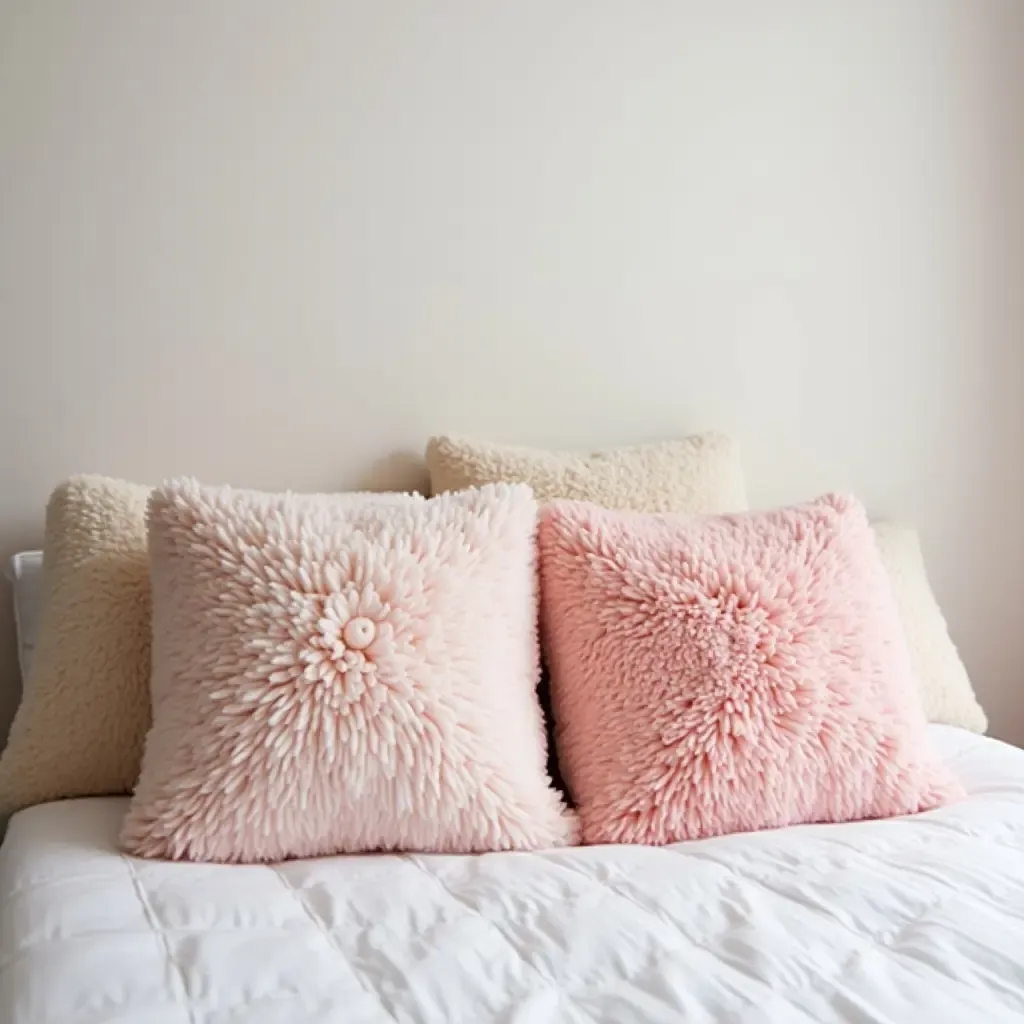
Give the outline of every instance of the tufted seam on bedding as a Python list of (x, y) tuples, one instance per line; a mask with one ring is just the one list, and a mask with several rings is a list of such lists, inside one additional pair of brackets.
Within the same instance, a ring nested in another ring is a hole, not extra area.
[[(840, 962), (833, 973), (819, 979), (832, 987), (868, 954), (879, 953), (887, 957), (907, 959), (930, 971), (948, 978), (953, 977), (938, 968), (935, 964), (913, 952), (896, 948), (901, 941), (911, 929), (928, 921), (937, 909), (943, 906), (944, 900), (935, 898), (924, 910), (905, 921), (892, 933), (885, 933), (881, 936), (867, 936), (868, 942), (864, 947), (853, 950), (845, 959)], [(999, 996), (1004, 1005), (1016, 1015), (1024, 1009), (1024, 1001), (1019, 998), (1012, 1002), (1012, 993), (999, 992)], [(828, 989), (818, 989), (820, 995), (830, 994)], [(994, 986), (989, 988), (990, 993), (995, 994)]]
[(189, 991), (185, 969), (175, 955), (165, 928), (160, 922), (154, 910), (131, 858), (123, 854), (119, 854), (120, 859), (127, 869), (134, 894), (138, 900), (144, 915), (152, 931), (157, 934), (163, 947), (168, 964), (173, 970), (181, 987), (185, 1010), (189, 1024), (198, 1024), (194, 1005)]
[(813, 903), (802, 900), (774, 886), (770, 880), (743, 871), (733, 864), (707, 857), (694, 851), (686, 851), (673, 847), (665, 847), (666, 851), (687, 859), (691, 858), (713, 864), (745, 884), (754, 886), (756, 890), (823, 917), (855, 938), (869, 943), (873, 938), (870, 933), (854, 927), (835, 915), (830, 915), (822, 908)]
[[(714, 864), (746, 882), (751, 883), (780, 898), (828, 916), (823, 909), (811, 903), (806, 903), (775, 887), (773, 882), (779, 874), (777, 870), (771, 874), (762, 876), (744, 871), (734, 864), (708, 857), (699, 852), (667, 847), (673, 852), (685, 858), (692, 858)], [(981, 898), (978, 894), (965, 889), (944, 878), (932, 878), (931, 882), (942, 886), (948, 893), (988, 911), (1001, 909), (998, 904)], [(892, 858), (892, 851), (888, 851), (890, 856), (886, 861), (886, 869), (895, 873), (917, 878), (923, 873), (921, 867), (904, 864)], [(870, 866), (874, 859), (871, 854), (848, 846), (842, 846), (848, 860), (864, 867)], [(852, 928), (837, 917), (828, 918), (855, 936), (875, 940), (878, 936)], [(988, 837), (978, 837), (985, 841), (1018, 852), (1019, 848), (995, 841)], [(924, 847), (930, 844), (920, 837), (916, 842), (917, 847)], [(971, 838), (972, 843), (978, 841)]]
[(470, 913), (484, 922), (501, 937), (508, 948), (512, 950), (518, 960), (530, 969), (543, 983), (552, 987), (561, 994), (562, 990), (557, 980), (546, 974), (526, 958), (511, 937), (491, 919), (454, 891), (436, 874), (430, 871), (412, 854), (402, 854), (402, 859), (413, 865), (419, 872), (433, 880), (438, 887), (451, 899)]
[(593, 887), (637, 908), (645, 914), (655, 918), (665, 925), (678, 939), (677, 949), (681, 951), (691, 951), (703, 956), (710, 957), (717, 966), (728, 970), (763, 989), (768, 994), (774, 993), (772, 987), (752, 973), (742, 970), (734, 965), (723, 960), (713, 950), (704, 948), (683, 931), (670, 919), (665, 918), (658, 908), (647, 906), (629, 893), (615, 887), (607, 882), (592, 877), (558, 861), (548, 861), (556, 867), (582, 879)]
[[(894, 932), (885, 931), (878, 933), (853, 927), (815, 904), (804, 902), (772, 885), (769, 881), (743, 871), (734, 865), (706, 857), (696, 852), (669, 847), (670, 851), (685, 858), (693, 858), (712, 863), (762, 891), (775, 897), (797, 905), (824, 917), (864, 944), (852, 951), (841, 963), (834, 974), (828, 975), (828, 981), (833, 984), (851, 967), (868, 953), (877, 952), (887, 957), (908, 959), (937, 974), (943, 973), (938, 967), (913, 953), (896, 948), (900, 940), (912, 928), (926, 921), (936, 910), (944, 905), (944, 898), (936, 897), (920, 912), (911, 916), (899, 924)], [(991, 905), (978, 898), (976, 894), (965, 891), (943, 881), (951, 896), (971, 902), (985, 910), (993, 909)], [(889, 861), (887, 867), (900, 873), (914, 873), (912, 868)], [(851, 850), (860, 860), (871, 860), (859, 851)]]
[(69, 876), (63, 875), (57, 878), (35, 881), (20, 885), (4, 893), (4, 899), (10, 901), (27, 893), (33, 893), (56, 887), (77, 884), (109, 881), (109, 876), (103, 875), (83, 875)]
[(304, 914), (313, 924), (333, 951), (338, 955), (340, 961), (356, 981), (361, 989), (376, 1000), (383, 1011), (395, 1024), (400, 1024), (395, 1008), (385, 1001), (381, 993), (371, 985), (350, 961), (334, 934), (320, 915), (311, 907), (300, 889), (294, 885), (278, 865), (267, 865), (268, 869), (273, 873), (296, 901)]
[[(857, 930), (812, 904), (805, 903), (771, 886), (764, 880), (748, 875), (731, 865), (715, 859), (666, 846), (665, 851), (685, 858), (694, 857), (723, 869), (740, 881), (753, 885), (761, 891), (827, 917), (830, 922), (840, 927), (863, 944), (851, 952), (828, 980), (833, 981), (868, 952), (881, 952), (913, 960), (933, 970), (933, 966), (908, 952), (893, 948), (909, 929), (925, 921), (936, 908), (942, 905), (942, 900), (935, 899), (923, 912), (901, 923), (892, 937)], [(608, 883), (595, 879), (558, 862), (552, 862), (558, 867), (591, 882), (596, 886), (654, 916), (661, 920), (698, 953), (710, 956), (718, 966), (740, 974), (773, 994), (772, 987), (759, 978), (723, 960), (712, 950), (701, 947), (672, 921), (661, 916), (657, 908), (647, 906), (627, 892)], [(813, 976), (809, 976), (801, 991), (816, 991)], [(805, 1011), (801, 1010), (811, 1022), (815, 1019)]]

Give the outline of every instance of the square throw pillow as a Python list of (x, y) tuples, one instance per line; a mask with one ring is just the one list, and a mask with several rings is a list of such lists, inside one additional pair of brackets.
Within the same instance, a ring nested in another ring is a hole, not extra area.
[(138, 776), (144, 739), (149, 723), (150, 602), (145, 517), (148, 488), (100, 477), (77, 476), (57, 487), (47, 504), (41, 610), (31, 665), (6, 746), (0, 758), (0, 811), (9, 812), (54, 799), (130, 792)]
[(852, 498), (827, 497), (805, 506), (730, 516), (689, 518), (608, 511), (588, 503), (556, 502), (543, 511), (539, 535), (542, 587), (542, 622), (551, 672), (562, 768), (579, 809), (585, 843), (663, 843), (807, 822), (831, 822), (906, 814), (935, 807), (960, 795), (959, 785), (929, 747), (899, 615), (864, 508)]
[(147, 857), (248, 863), (377, 849), (461, 852), (550, 848), (573, 840), (575, 823), (545, 775), (545, 742), (535, 691), (539, 669), (535, 554), (536, 504), (528, 487), (492, 486), (437, 498), (268, 495), (209, 488), (185, 479), (159, 488), (150, 501), (149, 535), (153, 592), (153, 727), (148, 735), (142, 773), (121, 834), (125, 851)]
[(874, 529), (883, 563), (887, 571), (902, 621), (923, 710), (929, 721), (956, 726), (983, 734), (987, 727), (987, 718), (975, 695), (968, 673), (949, 634), (947, 624), (929, 582), (917, 531), (911, 526), (889, 522), (875, 522)]
[(554, 452), (522, 447), (474, 442), (440, 435), (429, 439), (426, 454), (433, 494), (491, 483), (512, 482), (529, 484), (539, 502), (561, 499), (587, 500), (606, 507), (652, 512), (725, 513), (747, 509), (743, 472), (736, 443), (721, 434), (706, 433), (681, 440), (610, 449), (586, 455)]

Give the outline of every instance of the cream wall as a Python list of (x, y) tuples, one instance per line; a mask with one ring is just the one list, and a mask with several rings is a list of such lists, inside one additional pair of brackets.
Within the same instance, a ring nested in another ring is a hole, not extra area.
[[(596, 446), (721, 427), (743, 440), (752, 495), (759, 504), (803, 499), (830, 487), (857, 490), (876, 512), (919, 522), (937, 589), (999, 735), (1024, 742), (1022, 575), (1024, 571), (1024, 414), (1024, 5), (1017, 0), (625, 2), (197, 2), (0, 0), (0, 340), (3, 356), (0, 556), (39, 541), (43, 501), (58, 478), (83, 469), (149, 482), (177, 472), (257, 487), (319, 488), (417, 484), (422, 441), (438, 429), (555, 446)], [(12, 632), (3, 606), (3, 669), (13, 679)]]

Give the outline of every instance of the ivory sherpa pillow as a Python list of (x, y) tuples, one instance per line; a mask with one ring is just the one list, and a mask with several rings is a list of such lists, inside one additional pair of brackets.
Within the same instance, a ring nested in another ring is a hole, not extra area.
[(743, 474), (737, 444), (721, 434), (705, 433), (680, 440), (613, 449), (582, 455), (470, 441), (440, 435), (429, 439), (426, 454), (433, 494), (496, 482), (514, 482), (530, 484), (538, 501), (569, 499), (591, 501), (606, 507), (652, 512), (723, 513), (745, 510), (747, 506)]
[(145, 512), (148, 488), (101, 477), (77, 476), (56, 488), (48, 502), (46, 517), (41, 615), (32, 664), (0, 763), (0, 809), (8, 812), (54, 799), (130, 792), (137, 778), (149, 716), (150, 607)]
[(678, 517), (607, 511), (589, 503), (555, 502), (544, 511), (539, 535), (542, 585), (542, 621), (549, 657), (563, 771), (579, 807), (584, 842), (662, 843), (805, 822), (830, 822), (914, 813), (958, 797), (961, 787), (930, 749), (897, 608), (863, 507), (853, 499), (830, 496), (805, 506), (722, 517)]
[(544, 773), (545, 745), (535, 690), (539, 668), (535, 558), (536, 504), (528, 487), (497, 485), (432, 499), (264, 495), (205, 487), (185, 479), (155, 490), (149, 506), (153, 594), (153, 726), (148, 736), (142, 774), (121, 834), (124, 850), (141, 856), (214, 861), (265, 861), (348, 852), (396, 849), (451, 852), (542, 848), (569, 843), (575, 825)]
[(965, 667), (949, 634), (946, 622), (929, 582), (917, 531), (911, 526), (888, 522), (875, 522), (874, 528), (878, 544), (899, 609), (924, 712), (929, 721), (957, 726), (980, 733), (986, 732), (987, 724), (986, 715), (977, 700)]

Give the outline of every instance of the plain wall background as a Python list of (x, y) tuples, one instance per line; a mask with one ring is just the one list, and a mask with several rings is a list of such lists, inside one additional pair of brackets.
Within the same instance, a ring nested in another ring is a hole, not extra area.
[[(90, 470), (148, 483), (178, 472), (245, 486), (298, 489), (417, 485), (424, 439), (437, 430), (550, 446), (593, 447), (720, 428), (742, 439), (751, 495), (759, 505), (804, 499), (830, 488), (854, 489), (876, 513), (919, 523), (936, 589), (998, 735), (1024, 743), (1024, 529), (1024, 5), (1017, 0), (622, 2), (197, 2), (0, 0), (0, 319), (4, 396), (0, 409), (0, 557), (41, 540), (42, 509), (51, 486), (70, 473)], [(13, 630), (6, 592), (0, 610), (5, 718), (13, 707)]]

